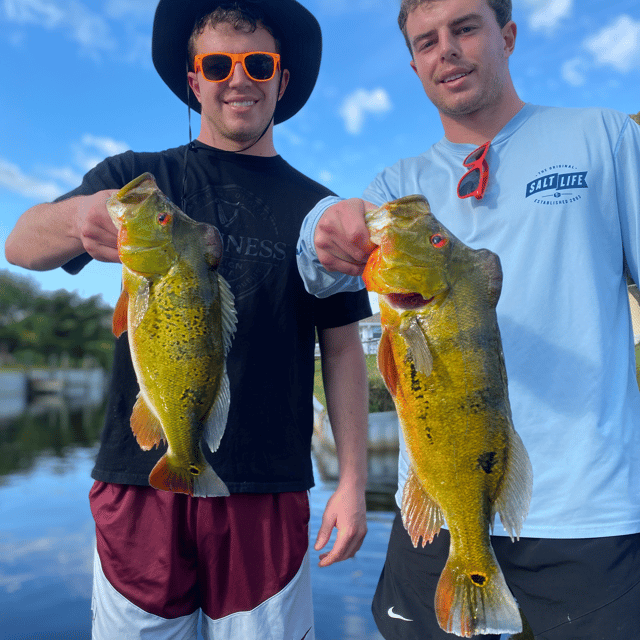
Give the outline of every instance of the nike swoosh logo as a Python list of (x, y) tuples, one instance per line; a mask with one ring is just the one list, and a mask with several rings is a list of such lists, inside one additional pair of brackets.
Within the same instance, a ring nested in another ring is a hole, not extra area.
[(408, 619), (398, 614), (393, 611), (394, 607), (393, 606), (389, 608), (388, 612), (388, 616), (392, 618), (401, 620), (409, 622), (412, 622), (413, 620)]

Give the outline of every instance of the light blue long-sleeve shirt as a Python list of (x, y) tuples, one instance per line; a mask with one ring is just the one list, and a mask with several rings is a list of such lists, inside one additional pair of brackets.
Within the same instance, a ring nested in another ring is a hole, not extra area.
[[(488, 248), (500, 257), (505, 278), (497, 310), (507, 370), (514, 425), (528, 450), (534, 469), (533, 499), (522, 533), (526, 537), (559, 538), (594, 537), (640, 533), (640, 394), (636, 380), (632, 330), (624, 268), (626, 263), (634, 280), (639, 283), (640, 257), (640, 128), (625, 114), (603, 109), (560, 109), (527, 105), (493, 138), (487, 158), (490, 172), (488, 187), (483, 200), (457, 198), (456, 185), (465, 171), (462, 161), (475, 147), (441, 140), (419, 157), (404, 159), (380, 173), (362, 195), (375, 205), (416, 193), (425, 195), (439, 221), (471, 248)], [(316, 221), (331, 202), (324, 200), (308, 216), (299, 248), (300, 271), (308, 289), (318, 296), (360, 285), (360, 279), (326, 272), (319, 264), (312, 245)], [(410, 463), (404, 446), (400, 455), (399, 483), (402, 488)], [(494, 533), (504, 533), (499, 525)]]

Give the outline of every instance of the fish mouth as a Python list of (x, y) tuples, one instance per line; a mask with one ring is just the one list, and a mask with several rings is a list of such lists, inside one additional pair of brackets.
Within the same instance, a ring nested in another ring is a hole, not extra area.
[(387, 298), (393, 307), (406, 310), (409, 309), (418, 309), (426, 306), (430, 304), (434, 301), (436, 296), (433, 296), (429, 298), (425, 298), (420, 294), (416, 292), (412, 292), (410, 293), (397, 293), (387, 294)]

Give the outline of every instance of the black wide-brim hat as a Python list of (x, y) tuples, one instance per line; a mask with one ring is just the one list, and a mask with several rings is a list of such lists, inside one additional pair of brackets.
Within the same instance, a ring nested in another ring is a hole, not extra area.
[[(281, 44), (281, 68), (289, 70), (290, 78), (284, 94), (277, 104), (274, 117), (275, 124), (285, 121), (297, 113), (307, 101), (315, 85), (320, 67), (322, 45), (321, 30), (316, 18), (296, 0), (237, 0), (238, 5), (254, 6), (264, 14), (266, 22), (274, 31)], [(154, 65), (160, 76), (170, 89), (184, 102), (200, 113), (200, 104), (188, 86), (186, 64), (188, 42), (196, 22), (219, 6), (231, 4), (228, 0), (159, 0), (154, 19), (152, 41), (152, 57)]]

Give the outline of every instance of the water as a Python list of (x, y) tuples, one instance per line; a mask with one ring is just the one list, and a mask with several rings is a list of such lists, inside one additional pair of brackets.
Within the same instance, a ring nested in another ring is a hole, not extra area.
[[(87, 497), (92, 483), (90, 473), (97, 448), (96, 443), (103, 417), (103, 405), (82, 406), (57, 399), (47, 399), (28, 406), (19, 416), (0, 416), (0, 640), (77, 640), (90, 638), (91, 621), (90, 600), (91, 595), (94, 530)], [(317, 640), (381, 640), (370, 611), (371, 601), (384, 560), (393, 514), (387, 511), (368, 512), (369, 533), (356, 558), (325, 568), (318, 568), (319, 553), (312, 549), (312, 573)], [(331, 494), (331, 485), (322, 482), (316, 473), (317, 486), (311, 492), (311, 537), (315, 540), (325, 505)]]

